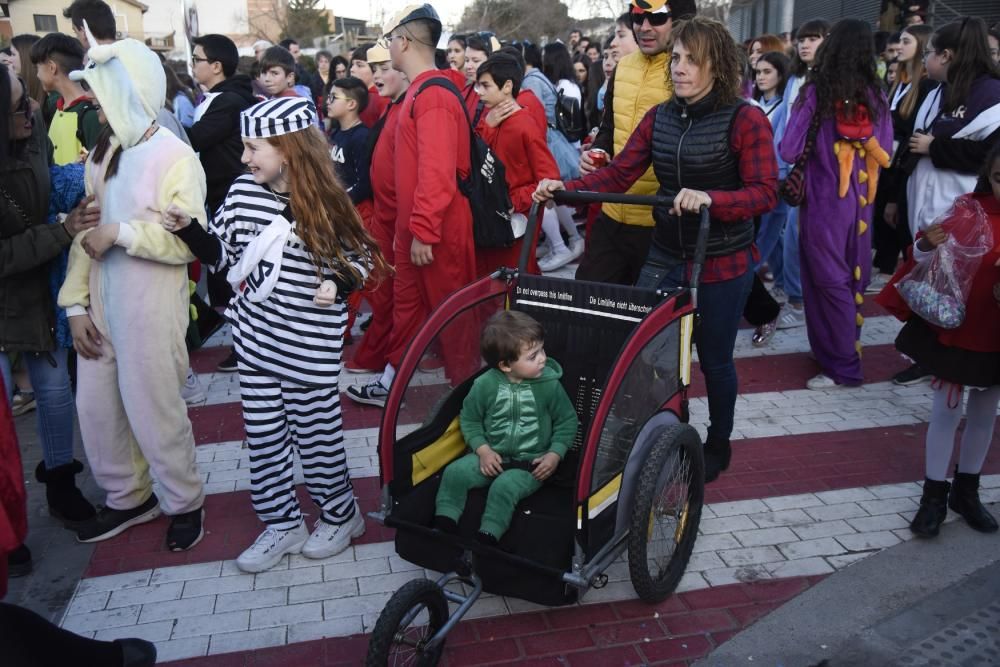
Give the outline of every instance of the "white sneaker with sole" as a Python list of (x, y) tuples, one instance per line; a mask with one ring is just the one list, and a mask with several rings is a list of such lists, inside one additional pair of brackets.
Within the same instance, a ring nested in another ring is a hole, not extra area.
[(204, 402), (207, 397), (196, 374), (189, 368), (187, 372), (187, 376), (184, 384), (181, 389), (181, 395), (187, 405), (195, 405)]
[(796, 308), (791, 305), (786, 303), (782, 308), (777, 321), (777, 329), (786, 329), (800, 327), (805, 325), (805, 319), (804, 308)]
[(327, 523), (321, 519), (317, 520), (315, 529), (302, 549), (302, 556), (313, 559), (322, 559), (341, 553), (350, 545), (352, 539), (362, 536), (365, 531), (365, 523), (359, 507), (355, 504), (355, 515), (347, 522), (339, 526)]
[(553, 251), (548, 254), (538, 262), (540, 270), (545, 273), (554, 271), (562, 267), (571, 262), (576, 258), (571, 250), (568, 247), (561, 251)]
[(806, 387), (810, 390), (825, 390), (843, 387), (844, 385), (839, 384), (827, 375), (821, 373), (807, 381)]
[(309, 538), (309, 533), (304, 523), (294, 529), (285, 531), (268, 528), (257, 538), (253, 544), (239, 556), (236, 562), (239, 569), (249, 573), (256, 573), (265, 571), (276, 565), (286, 553), (293, 554), (298, 554), (302, 552), (303, 547)]

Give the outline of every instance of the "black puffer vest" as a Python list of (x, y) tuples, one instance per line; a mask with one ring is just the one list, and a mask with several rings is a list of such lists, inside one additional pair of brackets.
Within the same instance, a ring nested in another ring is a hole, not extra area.
[[(688, 105), (675, 98), (659, 106), (656, 111), (652, 145), (652, 164), (660, 186), (658, 194), (672, 200), (682, 188), (705, 191), (712, 190), (737, 190), (744, 187), (739, 172), (739, 157), (730, 150), (730, 139), (736, 113), (746, 103), (742, 101), (716, 109), (717, 95), (714, 91), (693, 105)], [(669, 207), (653, 207), (655, 225), (653, 243), (670, 255), (687, 259), (693, 259), (699, 226), (699, 215), (685, 214), (679, 218), (669, 212)], [(724, 256), (749, 247), (754, 239), (753, 219), (724, 223), (712, 217), (707, 252), (708, 257)]]

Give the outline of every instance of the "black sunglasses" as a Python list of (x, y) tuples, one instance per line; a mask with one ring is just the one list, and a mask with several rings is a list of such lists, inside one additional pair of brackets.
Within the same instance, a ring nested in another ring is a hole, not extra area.
[(654, 27), (659, 27), (665, 25), (672, 17), (672, 12), (648, 13), (644, 12), (642, 13), (633, 13), (630, 15), (633, 26), (637, 28), (642, 25), (644, 21), (648, 20), (650, 25)]

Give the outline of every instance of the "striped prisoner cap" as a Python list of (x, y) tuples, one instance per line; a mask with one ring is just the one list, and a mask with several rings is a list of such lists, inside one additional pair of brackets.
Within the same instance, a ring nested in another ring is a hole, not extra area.
[(266, 138), (305, 130), (315, 123), (316, 111), (313, 101), (303, 97), (282, 97), (268, 100), (252, 106), (241, 112), (240, 121), (242, 137), (247, 138)]

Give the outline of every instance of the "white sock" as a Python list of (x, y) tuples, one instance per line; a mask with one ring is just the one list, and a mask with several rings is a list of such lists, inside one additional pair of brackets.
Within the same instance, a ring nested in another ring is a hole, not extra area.
[(391, 364), (387, 363), (382, 375), (379, 380), (380, 384), (384, 387), (388, 389), (394, 380), (395, 374), (396, 372), (394, 368)]
[(568, 206), (557, 206), (556, 211), (559, 222), (562, 227), (566, 232), (570, 242), (580, 238), (573, 215), (574, 209)]
[(542, 228), (550, 245), (550, 254), (565, 254), (569, 251), (562, 237), (557, 209), (561, 207), (555, 208), (546, 208), (543, 215), (542, 224)]

